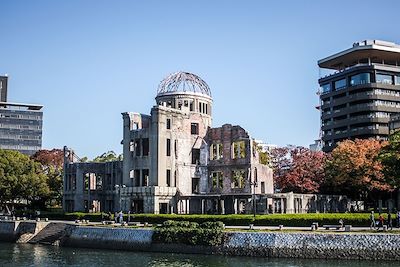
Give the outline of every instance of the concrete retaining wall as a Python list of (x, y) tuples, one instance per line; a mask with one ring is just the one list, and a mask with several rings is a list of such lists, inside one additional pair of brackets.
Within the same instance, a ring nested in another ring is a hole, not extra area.
[(74, 246), (98, 248), (120, 249), (129, 250), (137, 250), (142, 251), (147, 250), (151, 247), (153, 231), (152, 230), (142, 229), (116, 228), (95, 227), (73, 226), (68, 229), (67, 237), (63, 240), (62, 244), (66, 246)]
[[(161, 244), (152, 242), (153, 230), (148, 229), (93, 227), (69, 225), (67, 232), (61, 243), (65, 246), (116, 249), (143, 251), (174, 252), (183, 253), (216, 254), (243, 256), (298, 258), (346, 259), (400, 260), (400, 234), (360, 234), (356, 233), (348, 234), (340, 233), (336, 234), (308, 233), (240, 232), (227, 232), (224, 244), (218, 247), (206, 247), (175, 244)], [(35, 231), (42, 226), (33, 223), (21, 222), (0, 222), (0, 241), (14, 241), (23, 233)]]
[(1, 221), (0, 224), (0, 241), (4, 241), (13, 242), (17, 240), (22, 234), (29, 233), (35, 233), (39, 227), (40, 229), (42, 224), (34, 222), (12, 221)]
[(241, 233), (227, 233), (228, 237), (222, 249), (224, 254), (233, 255), (239, 255), (269, 257), (300, 258), (342, 259), (369, 259), (400, 260), (400, 235), (390, 234), (341, 234), (301, 233)]

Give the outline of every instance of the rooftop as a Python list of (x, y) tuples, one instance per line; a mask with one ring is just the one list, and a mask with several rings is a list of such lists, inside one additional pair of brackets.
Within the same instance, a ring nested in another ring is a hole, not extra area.
[(337, 53), (325, 58), (318, 61), (319, 67), (329, 69), (340, 70), (350, 66), (356, 65), (365, 61), (364, 63), (374, 62), (384, 64), (393, 65), (397, 66), (400, 65), (400, 45), (390, 42), (379, 40), (366, 40), (354, 43), (352, 47), (343, 51)]
[(180, 93), (192, 93), (205, 95), (211, 98), (211, 91), (207, 83), (198, 76), (194, 74), (186, 72), (178, 72), (171, 74), (161, 81), (158, 88), (157, 92), (157, 96), (164, 95)]
[(0, 102), (0, 108), (9, 108), (7, 107), (17, 108), (21, 109), (22, 108), (29, 110), (41, 110), (43, 107), (43, 105), (33, 104), (20, 103), (4, 102)]

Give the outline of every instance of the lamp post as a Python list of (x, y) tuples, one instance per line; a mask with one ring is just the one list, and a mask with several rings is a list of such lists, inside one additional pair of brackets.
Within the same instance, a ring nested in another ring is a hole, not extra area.
[(124, 188), (127, 186), (125, 184), (121, 185), (121, 186), (117, 184), (116, 186), (115, 184), (115, 188), (118, 190), (119, 206), (119, 210), (122, 210), (121, 201), (121, 187)]
[(255, 203), (256, 199), (256, 189), (258, 186), (258, 184), (256, 180), (252, 182), (250, 182), (250, 186), (254, 187), (253, 188), (252, 196), (253, 208), (253, 215), (255, 219), (256, 216), (256, 201)]

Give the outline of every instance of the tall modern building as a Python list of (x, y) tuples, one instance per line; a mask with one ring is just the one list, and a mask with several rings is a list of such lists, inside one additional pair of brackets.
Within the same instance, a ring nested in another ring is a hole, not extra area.
[(364, 138), (374, 138), (380, 140), (388, 139), (389, 129), (389, 120), (391, 115), (400, 112), (400, 45), (389, 42), (377, 40), (367, 40), (353, 43), (353, 47), (317, 61), (320, 68), (331, 70), (332, 73), (319, 79), (321, 90), (320, 98), (321, 102), (321, 126), (323, 146), (323, 151), (328, 152), (332, 150), (338, 142), (347, 139)]
[(43, 106), (39, 105), (7, 102), (7, 88), (8, 76), (0, 76), (0, 149), (17, 150), (28, 155), (32, 155), (41, 148), (42, 142), (42, 120), (43, 114), (41, 110)]

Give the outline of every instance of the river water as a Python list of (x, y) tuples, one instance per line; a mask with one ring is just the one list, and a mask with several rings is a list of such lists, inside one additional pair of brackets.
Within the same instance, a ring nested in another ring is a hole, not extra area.
[(143, 267), (147, 266), (174, 267), (259, 267), (263, 266), (278, 267), (329, 267), (333, 266), (348, 267), (367, 267), (371, 266), (388, 267), (400, 266), (399, 262), (354, 261), (334, 260), (311, 260), (289, 259), (276, 259), (260, 258), (219, 256), (155, 253), (135, 252), (104, 250), (74, 248), (47, 246), (24, 244), (0, 243), (0, 266), (38, 266), (42, 267), (51, 266), (92, 266), (99, 267), (104, 266), (111, 267), (134, 266)]

